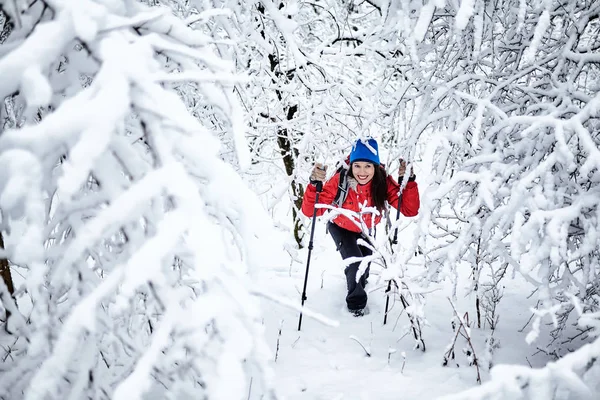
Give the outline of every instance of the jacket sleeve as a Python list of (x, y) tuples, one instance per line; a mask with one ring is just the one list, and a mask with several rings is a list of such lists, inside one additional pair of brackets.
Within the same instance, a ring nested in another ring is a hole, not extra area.
[[(420, 200), (418, 186), (416, 181), (408, 181), (402, 193), (402, 198), (400, 208), (400, 212), (405, 216), (412, 217), (417, 215), (420, 207)], [(387, 180), (387, 185), (388, 193), (387, 191), (388, 203), (394, 208), (398, 209), (398, 194), (400, 186), (389, 174)]]
[[(336, 173), (332, 178), (323, 184), (323, 189), (319, 196), (319, 204), (331, 205), (336, 196), (339, 182), (339, 173)], [(312, 184), (308, 184), (305, 189), (301, 210), (304, 215), (308, 217), (312, 217), (315, 205), (316, 195), (316, 186)], [(317, 216), (322, 216), (327, 209), (317, 209)]]

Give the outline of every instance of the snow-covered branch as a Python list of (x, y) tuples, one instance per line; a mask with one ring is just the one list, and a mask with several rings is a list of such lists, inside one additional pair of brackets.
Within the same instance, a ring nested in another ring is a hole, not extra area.
[(536, 400), (557, 398), (558, 393), (563, 398), (569, 398), (573, 396), (578, 399), (595, 399), (598, 395), (597, 381), (600, 374), (600, 337), (593, 342), (585, 345), (574, 352), (567, 354), (555, 362), (551, 362), (543, 368), (536, 369), (517, 365), (501, 365), (491, 368), (491, 380), (478, 387), (459, 393), (439, 398), (441, 400), (505, 400), (520, 398), (526, 398)]
[[(231, 61), (221, 57), (216, 47), (227, 42), (190, 27), (165, 7), (149, 7), (136, 0), (68, 2), (45, 0), (33, 5), (17, 0), (23, 22), (2, 46), (10, 48), (0, 60), (0, 98), (9, 97), (22, 124), (0, 128), (0, 209), (7, 256), (24, 278), (16, 281), (16, 306), (1, 288), (3, 306), (10, 311), (6, 334), (19, 338), (17, 355), (0, 366), (0, 397), (33, 399), (52, 398), (141, 398), (150, 391), (159, 396), (199, 396), (209, 398), (241, 398), (246, 395), (249, 373), (263, 377), (261, 387), (266, 397), (274, 398), (267, 365), (268, 352), (260, 334), (258, 300), (246, 289), (251, 286), (247, 272), (256, 265), (268, 217), (232, 166), (222, 161), (217, 133), (225, 131), (235, 139), (239, 166), (248, 162), (241, 107), (230, 89), (240, 80)], [(192, 97), (207, 118), (195, 119), (184, 102)]]

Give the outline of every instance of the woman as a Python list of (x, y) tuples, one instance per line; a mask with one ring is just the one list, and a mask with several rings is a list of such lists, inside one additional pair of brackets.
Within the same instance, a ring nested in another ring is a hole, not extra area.
[[(394, 208), (398, 208), (398, 194), (400, 186), (380, 165), (378, 145), (374, 138), (364, 141), (359, 139), (353, 146), (349, 159), (350, 165), (348, 173), (348, 188), (347, 195), (341, 207), (358, 213), (366, 207), (376, 208), (379, 212), (375, 215), (369, 212), (363, 212), (360, 217), (369, 231), (380, 221), (387, 202)], [(368, 256), (373, 253), (367, 248), (358, 244), (358, 240), (363, 237), (360, 219), (339, 214), (328, 225), (328, 229), (343, 259)], [(365, 287), (369, 273), (368, 267), (357, 283), (357, 277), (360, 261), (356, 261), (345, 268), (348, 292), (346, 298), (348, 310), (357, 316), (363, 315), (367, 302)], [(417, 215), (420, 204), (418, 187), (413, 173), (409, 178), (401, 198), (400, 211), (404, 216), (411, 217)], [(316, 163), (311, 175), (311, 184), (307, 186), (302, 203), (302, 212), (310, 218), (313, 214), (316, 196), (316, 181), (324, 181), (327, 169)], [(319, 204), (332, 205), (337, 194), (340, 177), (339, 172), (324, 184), (319, 199)], [(401, 162), (399, 173), (401, 184), (406, 168), (406, 162)], [(322, 215), (326, 209), (317, 209), (317, 215)]]

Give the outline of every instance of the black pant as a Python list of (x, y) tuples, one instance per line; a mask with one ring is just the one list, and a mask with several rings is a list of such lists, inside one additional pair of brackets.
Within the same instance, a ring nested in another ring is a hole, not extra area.
[[(361, 233), (353, 232), (342, 228), (332, 222), (328, 222), (328, 230), (332, 237), (343, 259), (351, 257), (363, 257), (371, 255), (372, 251), (364, 246), (358, 245), (357, 240), (363, 237)], [(359, 310), (365, 308), (367, 301), (367, 295), (364, 289), (369, 275), (370, 263), (357, 283), (356, 278), (360, 264), (360, 260), (351, 264), (345, 268), (345, 272), (348, 292), (346, 298), (346, 302), (349, 310)]]

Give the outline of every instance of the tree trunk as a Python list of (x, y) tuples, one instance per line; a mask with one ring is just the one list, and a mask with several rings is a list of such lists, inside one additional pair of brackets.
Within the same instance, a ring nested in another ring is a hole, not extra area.
[[(292, 201), (294, 205), (292, 209), (292, 216), (294, 227), (294, 237), (299, 247), (302, 248), (303, 229), (303, 225), (302, 221), (299, 217), (299, 211), (301, 207), (304, 193), (304, 189), (303, 185), (298, 183), (295, 178), (295, 161), (298, 156), (298, 151), (293, 147), (294, 142), (291, 133), (287, 128), (279, 127), (277, 131), (277, 144), (284, 163), (286, 173), (291, 179), (290, 184)], [(276, 87), (282, 80), (288, 82), (294, 78), (295, 74), (295, 69), (286, 71), (282, 71), (280, 61), (277, 54), (274, 52), (268, 55), (270, 69), (273, 77), (272, 80)], [(285, 116), (286, 121), (291, 121), (298, 111), (298, 104), (293, 104), (283, 106), (282, 112)], [(279, 102), (283, 102), (283, 96), (280, 90), (274, 90)], [(265, 10), (263, 4), (258, 4), (257, 9), (261, 14), (265, 15)], [(276, 122), (277, 118), (273, 115), (268, 116), (272, 121)], [(259, 32), (263, 38), (267, 39), (263, 29)]]
[[(11, 296), (14, 294), (14, 287), (8, 260), (4, 258), (0, 258), (0, 275)], [(13, 25), (1, 5), (0, 6), (0, 44), (4, 43), (12, 31)], [(0, 111), (0, 132), (2, 132), (4, 123), (1, 110)], [(4, 243), (2, 233), (0, 231), (0, 249), (4, 249)], [(10, 311), (6, 311), (5, 321), (7, 321), (10, 316)], [(4, 104), (4, 99), (0, 99), (0, 104)], [(0, 301), (2, 301), (1, 296), (0, 297)]]
[[(296, 149), (293, 149), (292, 143), (288, 135), (288, 130), (284, 128), (279, 128), (277, 141), (283, 160), (287, 176), (292, 177), (290, 184), (292, 192), (292, 199), (294, 206), (292, 209), (292, 214), (294, 226), (294, 237), (300, 249), (302, 246), (301, 242), (303, 237), (302, 230), (303, 226), (302, 221), (299, 217), (298, 212), (301, 208), (302, 204), (302, 200), (304, 193), (304, 189), (302, 185), (298, 183), (294, 177), (295, 173), (295, 161), (294, 161), (298, 154)], [(288, 121), (292, 119), (297, 111), (298, 107), (295, 105), (287, 108), (286, 118)]]
[[(304, 191), (304, 187), (295, 180), (295, 160), (298, 155), (297, 150), (293, 148), (293, 141), (287, 128), (278, 127), (277, 143), (284, 162), (286, 173), (291, 179), (290, 184), (292, 195), (292, 200), (294, 205), (292, 209), (292, 216), (294, 227), (294, 237), (300, 249), (302, 247), (303, 229), (303, 225), (302, 221), (299, 217), (298, 213), (301, 208)], [(271, 70), (277, 78), (281, 75), (279, 59), (273, 54), (269, 55)], [(283, 110), (287, 121), (291, 121), (298, 110), (298, 104), (286, 106)], [(277, 97), (281, 102), (283, 99), (283, 95), (279, 90), (275, 90)], [(293, 77), (294, 71), (287, 71), (286, 76), (287, 80)], [(272, 83), (277, 84), (274, 78)]]
[[(4, 258), (0, 258), (0, 275), (9, 292), (12, 297), (14, 293), (14, 287), (8, 260)], [(4, 249), (4, 243), (2, 234), (0, 231), (0, 249)], [(6, 312), (5, 321), (7, 321), (10, 316), (10, 312), (7, 310)], [(0, 295), (0, 302), (2, 299)]]

